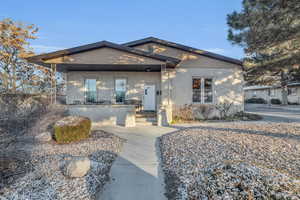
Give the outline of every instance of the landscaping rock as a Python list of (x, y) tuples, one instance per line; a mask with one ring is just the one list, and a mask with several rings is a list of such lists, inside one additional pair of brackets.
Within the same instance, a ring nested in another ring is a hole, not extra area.
[(89, 158), (85, 157), (73, 157), (71, 160), (67, 161), (64, 167), (63, 168), (63, 174), (68, 177), (71, 178), (76, 178), (85, 176), (87, 174), (91, 167), (91, 162)]
[(197, 198), (204, 199), (208, 199), (212, 193), (213, 194), (212, 199), (225, 199), (229, 197), (229, 199), (298, 199), (299, 197), (296, 191), (300, 191), (300, 186), (295, 179), (278, 171), (265, 168), (253, 165), (243, 162), (220, 162), (202, 170), (196, 178), (194, 184), (183, 185), (180, 187), (186, 188), (190, 191), (194, 191), (193, 193), (189, 192), (189, 199), (193, 199)]
[(50, 132), (44, 132), (40, 134), (35, 137), (35, 139), (39, 142), (48, 142), (52, 140), (52, 136)]
[(300, 199), (300, 185), (299, 181), (300, 175), (300, 123), (234, 122), (232, 123), (206, 123), (201, 124), (197, 127), (193, 127), (181, 130), (168, 134), (162, 136), (160, 142), (162, 158), (162, 168), (165, 173), (166, 187), (167, 191), (166, 195), (171, 199), (191, 200), (198, 199), (281, 199)]

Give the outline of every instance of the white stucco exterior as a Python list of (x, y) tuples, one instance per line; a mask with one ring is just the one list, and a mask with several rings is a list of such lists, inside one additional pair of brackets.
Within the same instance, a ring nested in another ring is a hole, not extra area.
[[(172, 120), (172, 110), (185, 105), (200, 105), (198, 103), (193, 102), (193, 78), (209, 79), (212, 90), (209, 89), (209, 93), (212, 93), (212, 101), (208, 104), (213, 106), (217, 104), (226, 103), (233, 103), (231, 112), (244, 111), (243, 70), (240, 62), (232, 59), (197, 50), (190, 51), (184, 48), (179, 48), (179, 45), (171, 47), (163, 43), (148, 42), (132, 46), (120, 45), (105, 42), (101, 42), (62, 51), (61, 56), (53, 55), (53, 57), (46, 55), (43, 61), (44, 63), (58, 66), (60, 70), (65, 69), (67, 81), (66, 100), (66, 104), (82, 104), (86, 103), (85, 96), (85, 80), (90, 79), (96, 80), (96, 98), (97, 102), (108, 102), (112, 105), (116, 104), (115, 79), (126, 79), (126, 87), (125, 100), (138, 100), (144, 104), (145, 85), (155, 85), (155, 109), (158, 115), (158, 124), (169, 124)], [(72, 112), (78, 113), (80, 110), (84, 113), (95, 112), (91, 116), (99, 121), (99, 116), (95, 118), (96, 115), (102, 115), (107, 118), (107, 112), (103, 112), (104, 108), (110, 110), (108, 113), (114, 113), (120, 119), (124, 119), (124, 112), (130, 112), (122, 107), (122, 113), (118, 112), (114, 112), (115, 107), (104, 107), (92, 109), (78, 105), (72, 105)], [(204, 87), (201, 91), (201, 98), (204, 98)], [(129, 118), (121, 122), (133, 120)], [(114, 119), (111, 115), (108, 119)], [(204, 104), (202, 100), (200, 103)]]

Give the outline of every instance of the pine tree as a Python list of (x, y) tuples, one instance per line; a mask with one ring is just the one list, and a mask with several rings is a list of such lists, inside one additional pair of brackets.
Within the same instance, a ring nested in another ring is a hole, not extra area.
[(300, 0), (243, 0), (243, 11), (230, 13), (227, 18), (227, 22), (229, 26), (228, 36), (228, 40), (237, 45), (243, 47), (246, 55), (245, 61), (246, 75), (246, 79), (249, 84), (266, 84), (271, 85), (279, 82), (282, 88), (282, 96), (283, 104), (287, 104), (287, 84), (291, 81), (300, 80), (300, 74), (299, 70), (300, 66)]

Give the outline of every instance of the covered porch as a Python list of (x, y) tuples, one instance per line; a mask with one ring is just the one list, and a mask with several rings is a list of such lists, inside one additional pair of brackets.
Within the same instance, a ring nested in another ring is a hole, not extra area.
[[(170, 71), (175, 68), (180, 61), (176, 59), (150, 53), (122, 46), (108, 42), (100, 42), (92, 44), (42, 55), (32, 57), (27, 60), (52, 69), (53, 80), (55, 80), (55, 75), (56, 71), (65, 73), (66, 81), (66, 102), (69, 108), (70, 113), (90, 117), (94, 123), (103, 124), (110, 123), (119, 125), (130, 126), (135, 126), (135, 113), (138, 111), (153, 111), (157, 112), (157, 125), (167, 125), (171, 120), (170, 112), (165, 110), (171, 107), (171, 94)], [(55, 103), (56, 90), (55, 81), (52, 81), (52, 95)]]

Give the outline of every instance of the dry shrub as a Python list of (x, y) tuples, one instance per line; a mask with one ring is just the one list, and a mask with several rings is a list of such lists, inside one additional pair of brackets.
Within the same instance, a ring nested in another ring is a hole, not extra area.
[(46, 112), (49, 104), (46, 98), (42, 97), (39, 95), (35, 95), (16, 93), (18, 94), (0, 94), (0, 128), (4, 132), (9, 134), (12, 136), (19, 135), (25, 133), (26, 131), (34, 122), (37, 119)]
[(173, 117), (175, 121), (185, 121), (202, 120), (208, 120), (211, 114), (214, 110), (214, 106), (212, 105), (206, 105), (202, 104), (198, 105), (193, 105), (189, 104), (191, 105), (186, 105), (175, 108), (173, 112)]
[(173, 119), (176, 121), (187, 121), (194, 120), (193, 110), (192, 105), (187, 105), (187, 104), (183, 106), (178, 106), (174, 108), (173, 113)]
[(193, 114), (195, 118), (195, 119), (200, 120), (205, 120), (209, 119), (209, 116), (210, 118), (212, 112), (213, 112), (215, 108), (214, 105), (200, 104), (202, 105), (195, 105), (194, 107)]
[(230, 116), (230, 112), (233, 104), (232, 102), (225, 101), (221, 103), (217, 103), (219, 104), (215, 105), (215, 108), (219, 111), (220, 115), (221, 120), (222, 119), (226, 119)]

